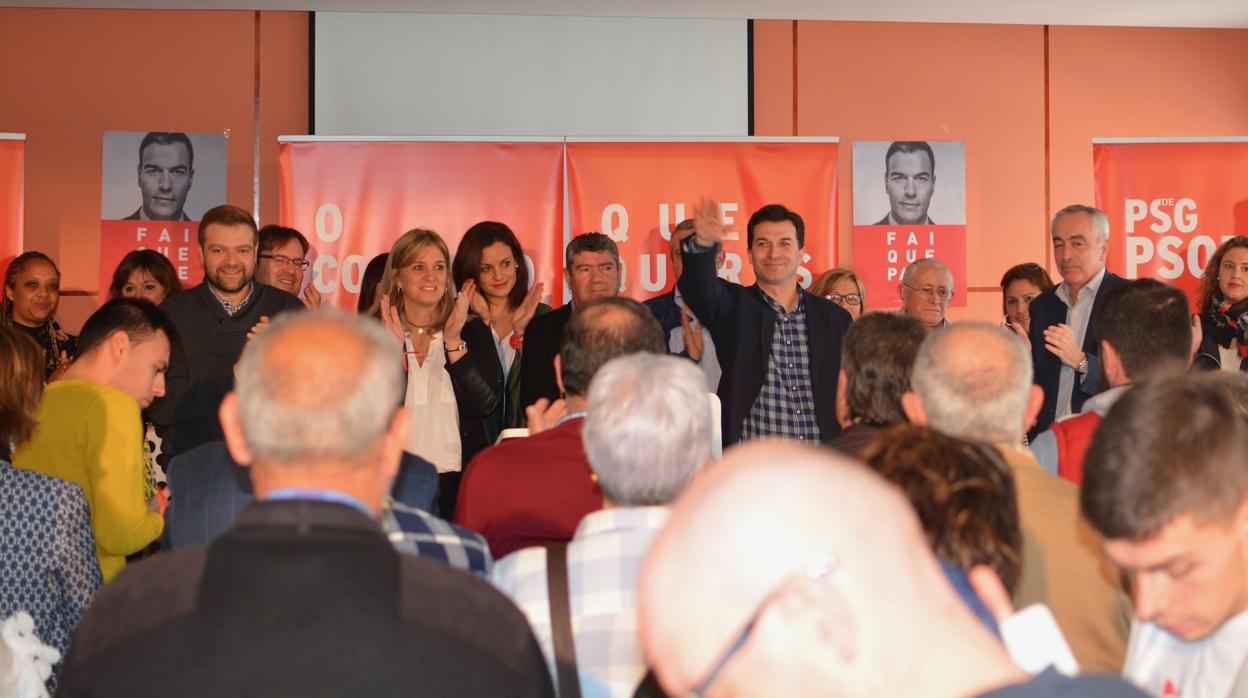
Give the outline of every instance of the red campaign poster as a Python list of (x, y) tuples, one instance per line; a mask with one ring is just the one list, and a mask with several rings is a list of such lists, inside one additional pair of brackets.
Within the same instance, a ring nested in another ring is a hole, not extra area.
[(103, 171), (101, 193), (101, 223), (98, 302), (106, 301), (114, 270), (128, 252), (140, 249), (153, 249), (165, 255), (172, 263), (184, 287), (196, 286), (202, 279), (203, 271), (197, 243), (197, 222), (208, 209), (225, 202), (227, 136), (223, 133), (112, 131), (103, 135)]
[(310, 251), (312, 282), (330, 304), (354, 310), (365, 266), (375, 255), (387, 251), (404, 231), (422, 226), (440, 233), (453, 255), (464, 232), (477, 221), (494, 220), (508, 224), (519, 238), (531, 271), (531, 283), (544, 282), (547, 296), (562, 282), (562, 140), (542, 139), (440, 141), (421, 139), (362, 139), (292, 136), (279, 139), (281, 223), (305, 233), (315, 251)]
[(23, 251), (23, 221), (25, 136), (20, 134), (0, 134), (0, 279), (7, 269), (9, 262)]
[(943, 263), (953, 275), (955, 291), (950, 306), (965, 306), (967, 301), (965, 198), (965, 145), (959, 141), (860, 141), (853, 144), (853, 270), (864, 285), (867, 306), (873, 308), (892, 308), (902, 305), (899, 288), (906, 266), (922, 258), (933, 258)]
[(837, 138), (789, 139), (754, 138), (737, 141), (641, 141), (607, 142), (570, 139), (567, 148), (570, 234), (596, 230), (613, 237), (620, 249), (623, 266), (624, 293), (638, 300), (647, 299), (670, 290), (674, 283), (667, 254), (671, 231), (682, 219), (692, 217), (695, 205), (704, 197), (716, 199), (727, 224), (726, 259), (720, 277), (749, 286), (754, 279), (747, 252), (747, 222), (752, 213), (766, 204), (779, 203), (800, 214), (805, 226), (805, 251), (797, 276), (803, 287), (836, 262)]
[(1194, 303), (1199, 280), (1212, 253), (1227, 239), (1236, 235), (1248, 235), (1248, 138), (1201, 138), (1152, 140), (1106, 138), (1093, 140), (1093, 157), (1097, 207), (1105, 211), (1110, 223), (1109, 267), (1129, 278), (1154, 277), (1180, 287)]

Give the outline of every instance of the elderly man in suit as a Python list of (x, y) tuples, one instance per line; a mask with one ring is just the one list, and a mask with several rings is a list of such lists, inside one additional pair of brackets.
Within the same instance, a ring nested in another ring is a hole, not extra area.
[(1038, 295), (1030, 304), (1031, 323), (1029, 336), (1034, 368), (1033, 381), (1044, 390), (1044, 404), (1028, 437), (1033, 437), (1058, 419), (1080, 412), (1085, 401), (1100, 390), (1101, 369), (1098, 339), (1093, 331), (1092, 321), (1108, 292), (1127, 281), (1105, 269), (1109, 235), (1108, 218), (1102, 210), (1082, 205), (1070, 205), (1057, 212), (1050, 226), (1054, 257), (1063, 281)]

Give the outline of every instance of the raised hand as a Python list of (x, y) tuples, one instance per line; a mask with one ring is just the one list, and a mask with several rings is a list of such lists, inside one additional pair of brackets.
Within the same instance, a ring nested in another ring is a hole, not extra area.
[(544, 286), (542, 282), (537, 282), (526, 296), (522, 303), (513, 313), (513, 334), (516, 336), (523, 336), (526, 326), (533, 318), (541, 298)]
[(528, 430), (530, 437), (555, 426), (560, 419), (567, 414), (565, 399), (557, 399), (552, 402), (545, 398), (541, 398), (525, 409)]
[(405, 337), (405, 330), (397, 308), (392, 306), (387, 295), (382, 295), (380, 299), (380, 314), (382, 323), (396, 340), (400, 346), (403, 345)]
[(681, 321), (684, 344), (686, 352), (693, 361), (700, 361), (704, 350), (703, 335), (700, 327), (693, 328), (687, 308), (681, 306)]
[(1044, 337), (1046, 349), (1058, 357), (1064, 365), (1075, 368), (1085, 356), (1082, 350), (1077, 346), (1073, 330), (1067, 324), (1057, 324), (1044, 329)]
[(322, 303), (322, 297), (319, 291), (315, 289), (314, 285), (310, 283), (305, 289), (302, 298), (303, 304), (309, 309), (318, 309)]
[[(482, 321), (488, 325), (492, 324), (492, 315), (489, 303), (483, 293), (473, 293), (470, 299), (470, 310), (478, 316)], [(461, 295), (466, 289), (469, 282), (465, 282), (465, 289), (460, 290)]]
[(271, 322), (269, 316), (261, 316), (258, 322), (248, 331), (247, 340), (251, 340), (265, 330)]
[(467, 320), (469, 308), (472, 303), (473, 296), (477, 295), (473, 280), (466, 280), (456, 297), (454, 306), (444, 328), (443, 337), (443, 342), (448, 345), (454, 345), (460, 342), (462, 330)]
[(721, 243), (724, 237), (724, 224), (720, 214), (720, 206), (716, 201), (710, 198), (703, 198), (694, 209), (694, 228), (697, 242), (705, 247), (717, 243)]

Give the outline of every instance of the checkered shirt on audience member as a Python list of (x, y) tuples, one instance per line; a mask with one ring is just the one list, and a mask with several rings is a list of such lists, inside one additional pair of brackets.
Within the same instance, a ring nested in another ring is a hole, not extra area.
[(437, 559), (455, 568), (473, 573), (487, 578), (493, 565), (493, 559), (484, 537), (470, 530), (448, 522), (422, 510), (392, 500), (381, 519), (382, 528), (397, 550), (422, 557)]
[[(631, 696), (647, 671), (638, 635), (635, 587), (639, 568), (652, 539), (668, 518), (666, 507), (631, 507), (608, 509), (590, 513), (582, 519), (567, 549), (569, 591), (574, 643), (583, 698), (602, 696)], [(532, 546), (502, 558), (495, 566), (491, 576), (495, 585), (515, 602), (525, 614), (544, 653), (552, 676), (556, 680), (546, 569), (546, 548)]]
[(807, 319), (804, 297), (800, 295), (797, 305), (792, 313), (786, 314), (783, 307), (770, 296), (762, 294), (776, 314), (776, 319), (763, 387), (742, 426), (742, 440), (764, 436), (774, 436), (802, 440), (816, 445), (820, 440), (819, 428), (816, 420), (809, 357)]

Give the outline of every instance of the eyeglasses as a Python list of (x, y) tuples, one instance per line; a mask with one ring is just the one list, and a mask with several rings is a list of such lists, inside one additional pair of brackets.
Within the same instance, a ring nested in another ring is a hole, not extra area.
[(283, 255), (259, 254), (259, 258), (270, 260), (274, 264), (278, 266), (293, 266), (305, 270), (309, 267), (310, 261), (306, 259), (293, 259)]
[(954, 290), (942, 287), (928, 287), (920, 289), (903, 282), (905, 287), (915, 292), (929, 297), (933, 297), (942, 302), (947, 301), (954, 295)]
[(850, 305), (856, 306), (861, 304), (862, 300), (862, 296), (856, 293), (850, 294), (842, 294), (832, 293), (824, 296), (826, 298), (834, 302), (839, 304), (843, 302)]
[(837, 569), (839, 561), (833, 555), (807, 566), (801, 573), (788, 577), (767, 593), (750, 616), (743, 628), (727, 649), (714, 663), (705, 678), (681, 698), (703, 698), (731, 660), (737, 655), (749, 639), (756, 624), (766, 610), (785, 590), (794, 581), (800, 579), (815, 581), (822, 579)]

